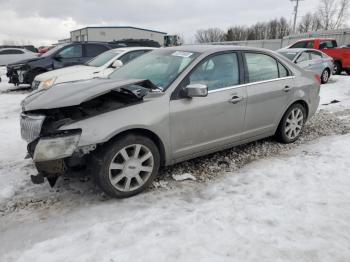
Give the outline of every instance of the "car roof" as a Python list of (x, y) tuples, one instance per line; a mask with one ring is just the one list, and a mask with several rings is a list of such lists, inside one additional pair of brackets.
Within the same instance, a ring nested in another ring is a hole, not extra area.
[(281, 49), (277, 51), (280, 52), (292, 52), (296, 53), (304, 51), (313, 51), (320, 52), (319, 50), (310, 48), (284, 48), (286, 49)]
[(122, 47), (118, 48), (114, 48), (110, 50), (125, 52), (139, 50), (152, 50), (157, 49), (159, 48), (149, 47)]
[(0, 48), (0, 51), (7, 50), (15, 50), (28, 51), (28, 50), (24, 48), (12, 47), (14, 48), (9, 47), (7, 48)]
[(321, 41), (324, 40), (337, 40), (333, 38), (325, 38), (315, 37), (313, 38), (307, 38), (296, 40), (296, 42), (308, 41), (321, 40)]
[(216, 45), (212, 44), (214, 45), (185, 45), (173, 47), (167, 47), (163, 49), (167, 49), (177, 51), (195, 52), (202, 53), (207, 53), (223, 51), (238, 51), (242, 50), (249, 51), (255, 51), (266, 52), (270, 53), (273, 51), (269, 50), (260, 48), (249, 47), (245, 46), (227, 45)]

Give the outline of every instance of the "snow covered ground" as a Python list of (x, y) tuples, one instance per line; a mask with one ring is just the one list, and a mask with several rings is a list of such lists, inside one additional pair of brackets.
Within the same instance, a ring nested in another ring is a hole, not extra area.
[[(19, 102), (27, 95), (24, 90), (7, 92), (9, 85), (4, 82), (0, 83), (0, 156), (0, 261), (196, 261), (324, 261), (348, 261), (350, 256), (350, 165), (349, 161), (350, 145), (350, 135), (346, 126), (350, 124), (350, 76), (332, 76), (331, 83), (321, 86), (321, 110), (310, 123), (298, 145), (283, 146), (269, 139), (181, 164), (163, 171), (165, 177), (154, 183), (154, 188), (145, 193), (129, 199), (121, 200), (108, 199), (89, 181), (81, 183), (80, 178), (60, 180), (56, 189), (50, 189), (47, 184), (31, 185), (29, 177), (35, 171), (30, 160), (24, 160), (25, 143), (20, 139), (18, 117), (20, 110)], [(230, 167), (220, 167), (218, 160), (227, 162)], [(176, 181), (181, 175), (192, 178), (185, 181)]]

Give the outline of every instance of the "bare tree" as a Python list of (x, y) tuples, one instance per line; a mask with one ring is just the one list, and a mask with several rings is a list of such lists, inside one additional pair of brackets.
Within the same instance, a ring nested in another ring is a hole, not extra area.
[(273, 19), (267, 22), (259, 22), (248, 27), (244, 26), (233, 26), (228, 29), (226, 36), (226, 40), (231, 41), (250, 40), (273, 39), (280, 39), (289, 34), (291, 30), (290, 25), (284, 17), (279, 18), (281, 19)]
[(349, 0), (321, 0), (320, 3), (318, 11), (318, 16), (320, 20), (321, 26), (322, 24), (322, 29), (326, 30), (333, 29), (337, 29), (343, 26), (344, 25), (344, 21), (347, 16), (350, 3)]
[(246, 40), (248, 36), (248, 28), (244, 26), (233, 26), (229, 28), (226, 34), (225, 39), (228, 41), (239, 41)]
[(196, 42), (201, 43), (219, 42), (225, 40), (225, 35), (224, 31), (218, 28), (208, 28), (210, 29), (205, 29), (197, 30), (196, 34), (195, 35)]
[(276, 38), (279, 39), (281, 39), (286, 36), (290, 34), (291, 30), (290, 24), (288, 22), (284, 17), (281, 17), (279, 21), (279, 27), (278, 34)]

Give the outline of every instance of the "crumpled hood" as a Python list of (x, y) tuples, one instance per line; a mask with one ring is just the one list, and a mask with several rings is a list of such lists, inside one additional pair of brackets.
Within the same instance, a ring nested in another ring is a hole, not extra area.
[(21, 103), (23, 111), (28, 111), (44, 109), (49, 109), (66, 107), (78, 105), (82, 103), (90, 100), (96, 97), (107, 93), (113, 90), (117, 90), (125, 86), (141, 84), (151, 89), (155, 89), (154, 85), (148, 80), (133, 79), (131, 80), (119, 80), (119, 81), (108, 79), (97, 78), (95, 79), (58, 84), (46, 90), (40, 89), (33, 92), (26, 97)]
[(74, 66), (66, 67), (61, 69), (53, 70), (36, 76), (35, 80), (38, 81), (43, 81), (56, 77), (67, 76), (72, 74), (83, 73), (88, 73), (96, 71), (99, 71), (98, 68), (84, 65), (76, 65)]
[(15, 67), (22, 64), (25, 64), (36, 61), (43, 59), (45, 58), (43, 57), (34, 57), (36, 58), (31, 58), (22, 60), (18, 62), (11, 64), (8, 65), (8, 67)]

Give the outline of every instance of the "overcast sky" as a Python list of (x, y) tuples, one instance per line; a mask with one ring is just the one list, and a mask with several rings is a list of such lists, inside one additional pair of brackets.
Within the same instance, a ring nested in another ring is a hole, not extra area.
[[(218, 27), (225, 30), (232, 25), (249, 25), (259, 21), (263, 21), (282, 16), (292, 21), (294, 4), (288, 0), (202, 0), (147, 0), (143, 1), (129, 0), (22, 0), (0, 0), (0, 43), (4, 41), (9, 40), (38, 45), (54, 43), (59, 39), (68, 38), (71, 30), (90, 25), (98, 25), (135, 26), (162, 31), (172, 34), (176, 33), (184, 36), (187, 43), (193, 41), (193, 36), (196, 30), (211, 27)], [(316, 10), (318, 0), (303, 0), (300, 5), (300, 17), (307, 12)]]

